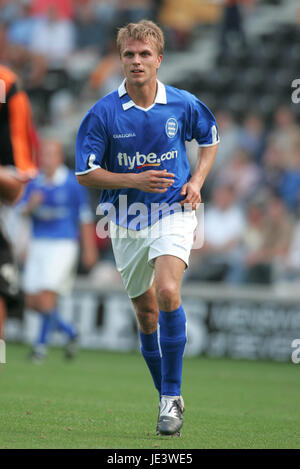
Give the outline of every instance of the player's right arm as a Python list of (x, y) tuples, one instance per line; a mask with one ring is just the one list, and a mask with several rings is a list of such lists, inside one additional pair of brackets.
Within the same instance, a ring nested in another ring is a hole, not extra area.
[(102, 190), (120, 189), (129, 188), (138, 189), (145, 192), (164, 193), (174, 182), (175, 175), (164, 170), (150, 170), (139, 173), (116, 173), (108, 171), (102, 168), (97, 168), (92, 171), (82, 175), (77, 175), (78, 182), (84, 186), (92, 188), (96, 188)]
[(111, 143), (106, 129), (107, 125), (100, 116), (91, 110), (87, 114), (83, 120), (78, 131), (76, 141), (76, 176), (79, 183), (84, 186), (97, 189), (104, 190), (137, 189), (146, 192), (164, 193), (173, 184), (175, 175), (164, 170), (149, 170), (136, 173), (132, 172), (113, 172), (104, 168), (104, 157)]

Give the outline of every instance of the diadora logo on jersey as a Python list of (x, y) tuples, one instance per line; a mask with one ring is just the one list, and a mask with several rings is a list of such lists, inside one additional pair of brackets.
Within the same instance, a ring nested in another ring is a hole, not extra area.
[(166, 123), (165, 128), (166, 133), (169, 138), (173, 138), (176, 136), (178, 129), (178, 123), (176, 119), (174, 118), (169, 118)]
[(113, 134), (113, 138), (116, 139), (128, 138), (132, 137), (136, 137), (136, 134), (133, 132), (129, 132), (127, 133), (117, 134)]
[(118, 160), (119, 166), (125, 166), (132, 170), (135, 166), (138, 170), (143, 167), (152, 166), (150, 167), (160, 166), (161, 162), (172, 159), (177, 158), (178, 154), (178, 150), (173, 150), (168, 152), (164, 153), (159, 156), (155, 153), (152, 152), (146, 155), (139, 152), (132, 156), (119, 152), (117, 156)]

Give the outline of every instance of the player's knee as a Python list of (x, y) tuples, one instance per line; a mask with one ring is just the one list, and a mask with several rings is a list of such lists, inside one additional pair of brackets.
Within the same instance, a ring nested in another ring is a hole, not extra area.
[(27, 308), (34, 310), (38, 310), (39, 306), (39, 298), (38, 294), (26, 294), (25, 297), (25, 304)]
[(160, 309), (164, 311), (171, 311), (179, 307), (180, 301), (180, 297), (178, 289), (176, 284), (170, 282), (169, 284), (157, 286), (157, 297)]
[(51, 311), (55, 308), (56, 304), (56, 295), (54, 292), (46, 291), (41, 291), (39, 295), (39, 300), (40, 312), (45, 313), (47, 313)]
[(158, 311), (154, 310), (147, 310), (143, 311), (139, 311), (136, 313), (139, 327), (142, 333), (146, 334), (150, 334), (154, 332), (157, 328), (158, 316)]

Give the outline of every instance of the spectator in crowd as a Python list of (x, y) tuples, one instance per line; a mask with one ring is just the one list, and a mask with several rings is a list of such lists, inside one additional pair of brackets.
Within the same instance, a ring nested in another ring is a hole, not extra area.
[(116, 33), (116, 29), (120, 22), (120, 11), (119, 7), (120, 3), (120, 0), (96, 0), (95, 5), (96, 13), (98, 20), (103, 28), (105, 28), (107, 35), (107, 40)]
[[(202, 194), (203, 200), (210, 200), (212, 197), (212, 189), (215, 185), (214, 181), (220, 176), (221, 176), (223, 171), (231, 157), (235, 152), (239, 144), (239, 127), (236, 122), (235, 122), (231, 113), (224, 109), (219, 109), (215, 114), (219, 129), (220, 136), (221, 136), (217, 157), (207, 179), (208, 183), (204, 188)], [(194, 143), (189, 146), (189, 150), (192, 150)], [(190, 152), (191, 156), (196, 154), (194, 152)]]
[(246, 38), (243, 19), (243, 6), (252, 4), (254, 0), (219, 0), (223, 5), (223, 11), (220, 28), (219, 60), (222, 60), (228, 56), (232, 50), (246, 48)]
[(265, 240), (265, 208), (263, 203), (255, 200), (252, 200), (249, 204), (246, 210), (246, 223), (242, 238), (242, 248), (244, 253), (243, 266), (243, 278), (245, 283), (250, 284), (269, 284), (271, 280), (271, 267), (269, 263), (265, 263), (262, 257), (257, 256), (257, 253), (262, 252)]
[(89, 79), (88, 84), (91, 90), (95, 90), (98, 97), (102, 97), (115, 89), (118, 85), (123, 77), (120, 62), (119, 54), (116, 48), (114, 40), (109, 46), (107, 53), (105, 53), (98, 64), (95, 68), (90, 75)]
[(234, 187), (237, 198), (244, 205), (252, 196), (258, 187), (261, 179), (261, 173), (259, 167), (251, 160), (248, 152), (238, 148), (229, 160), (223, 171), (220, 171), (215, 183), (217, 185), (221, 184), (225, 182)]
[(153, 17), (154, 21), (159, 21), (159, 13), (164, 3), (164, 0), (152, 0), (152, 5)]
[(86, 190), (78, 184), (73, 172), (63, 165), (63, 151), (60, 142), (52, 140), (44, 140), (41, 145), (40, 164), (41, 172), (37, 178), (28, 184), (23, 198), (21, 202), (23, 213), (29, 216), (32, 222), (32, 236), (24, 271), (24, 287), (27, 307), (41, 313), (41, 324), (39, 333), (31, 354), (33, 360), (42, 361), (46, 356), (50, 332), (53, 324), (67, 336), (65, 352), (67, 359), (72, 356), (75, 341), (77, 337), (77, 332), (73, 325), (67, 323), (61, 318), (57, 309), (59, 295), (65, 295), (70, 289), (75, 276), (78, 259), (79, 239), (82, 247), (82, 263), (87, 268), (92, 267), (97, 259), (97, 251), (95, 241), (95, 228)]
[(178, 0), (162, 0), (158, 18), (159, 22), (164, 25), (167, 41), (170, 48), (175, 51), (184, 51), (188, 49), (192, 42), (193, 35), (196, 27), (201, 17), (199, 13), (199, 7), (201, 7), (199, 0), (185, 0), (185, 2)]
[(107, 26), (99, 21), (96, 12), (95, 4), (91, 0), (81, 5), (78, 5), (75, 12), (75, 45), (76, 53), (80, 52), (83, 53), (93, 53), (98, 56), (100, 56), (107, 43), (108, 35)]
[(288, 251), (284, 267), (285, 267), (285, 271), (284, 280), (289, 281), (295, 282), (294, 281), (300, 282), (300, 221), (298, 221), (295, 226), (292, 236), (291, 242)]
[(69, 19), (73, 19), (73, 5), (77, 0), (24, 0), (29, 1), (32, 5), (32, 11), (33, 15), (40, 16), (46, 15), (50, 8), (54, 7), (57, 13), (60, 18)]
[(286, 257), (288, 253), (292, 237), (294, 221), (287, 211), (283, 202), (279, 197), (272, 195), (268, 201), (263, 212), (263, 228), (261, 224), (260, 214), (251, 214), (252, 218), (252, 225), (254, 224), (253, 217), (256, 217), (255, 224), (257, 229), (259, 225), (260, 236), (254, 247), (251, 248), (245, 258), (246, 272), (245, 282), (249, 283), (264, 283), (268, 284), (280, 280), (283, 275), (283, 268)]
[(219, 171), (219, 168), (223, 170), (226, 165), (228, 160), (232, 155), (235, 151), (239, 144), (239, 133), (240, 129), (236, 122), (235, 122), (231, 113), (223, 109), (216, 112), (216, 119), (218, 123), (220, 134), (222, 138), (219, 145), (218, 156), (215, 163), (215, 167), (212, 174), (214, 174)]
[(290, 210), (295, 213), (299, 207), (300, 197), (300, 148), (295, 146), (294, 150), (291, 150), (289, 161), (289, 166), (284, 169), (281, 179), (279, 183), (279, 193), (282, 198), (285, 202)]
[(194, 252), (191, 260), (190, 271), (188, 274), (188, 279), (204, 281), (227, 281), (231, 283), (240, 283), (242, 280), (240, 267), (241, 265), (241, 241), (245, 226), (245, 222), (242, 210), (236, 203), (236, 194), (233, 186), (226, 184), (215, 187), (211, 205), (205, 210), (204, 233), (204, 245), (198, 253)]
[(5, 55), (5, 50), (7, 42), (6, 35), (6, 29), (5, 25), (1, 24), (1, 21), (0, 23), (0, 62), (3, 62), (6, 54)]
[(65, 69), (66, 65), (66, 61), (75, 48), (75, 32), (72, 20), (60, 18), (59, 11), (55, 5), (51, 5), (43, 16), (37, 18), (32, 33), (30, 48), (31, 52), (41, 55), (46, 58), (48, 69)]
[(22, 3), (18, 0), (0, 0), (0, 24), (4, 24), (8, 25), (14, 20), (18, 17), (22, 8)]
[(246, 115), (242, 126), (239, 131), (239, 146), (249, 153), (253, 159), (257, 164), (261, 164), (262, 155), (264, 151), (266, 143), (266, 130), (262, 118), (259, 116), (251, 113)]
[(126, 23), (131, 22), (135, 23), (145, 18), (152, 19), (152, 0), (127, 0), (126, 3), (119, 0), (119, 7), (121, 11), (121, 19), (122, 23)]
[(263, 172), (262, 185), (267, 189), (274, 193), (278, 193), (280, 182), (282, 177), (283, 169), (284, 158), (283, 151), (280, 150), (273, 140), (269, 139), (269, 141), (264, 153), (263, 152), (262, 160)]
[[(47, 63), (46, 58), (39, 54), (34, 53), (29, 49), (31, 41), (32, 33), (36, 20), (32, 17), (29, 6), (25, 3), (18, 6), (21, 8), (14, 10), (16, 14), (12, 16), (7, 23), (1, 23), (0, 19), (0, 62), (7, 65), (15, 71), (22, 81), (24, 89), (28, 91), (36, 87), (42, 86), (47, 70)], [(1, 19), (1, 9), (0, 11), (0, 17)]]
[[(104, 20), (99, 16), (96, 2), (92, 0), (87, 0), (83, 1), (77, 1), (74, 8), (74, 19), (73, 23), (74, 29), (74, 49), (72, 53), (68, 58), (66, 65), (66, 71), (68, 76), (74, 83), (78, 83), (83, 90), (87, 88), (86, 83), (89, 75), (99, 62), (103, 54), (106, 49), (109, 38), (112, 33), (110, 22)], [(65, 86), (65, 91), (72, 91), (69, 86)], [(88, 97), (84, 95), (82, 100), (86, 100)]]
[(274, 115), (274, 120), (273, 127), (269, 135), (269, 138), (282, 154), (283, 159), (282, 160), (283, 167), (289, 167), (293, 158), (293, 154), (296, 149), (300, 147), (300, 128), (296, 121), (295, 116), (290, 108), (286, 106), (280, 106), (276, 111)]
[(35, 18), (32, 14), (30, 1), (22, 1), (19, 8), (18, 15), (12, 19), (8, 26), (7, 34), (7, 38), (9, 42), (20, 45), (27, 49), (30, 45), (32, 32), (35, 24)]
[(44, 56), (32, 52), (21, 45), (5, 41), (4, 50), (0, 54), (2, 62), (10, 65), (18, 74), (22, 79), (22, 81), (27, 92), (30, 93), (32, 89), (40, 88), (44, 86), (44, 82), (47, 72), (47, 62)]

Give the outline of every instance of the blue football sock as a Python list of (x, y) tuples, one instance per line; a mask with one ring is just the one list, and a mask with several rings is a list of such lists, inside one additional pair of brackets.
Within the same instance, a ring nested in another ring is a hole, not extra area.
[(51, 315), (53, 321), (57, 328), (64, 333), (71, 339), (75, 337), (77, 335), (73, 327), (69, 324), (64, 321), (60, 316), (57, 311), (53, 311)]
[(144, 358), (146, 362), (152, 377), (155, 387), (161, 395), (161, 358), (158, 343), (157, 331), (151, 334), (144, 334), (140, 331), (139, 333), (141, 345), (141, 351)]
[(162, 387), (161, 394), (171, 396), (181, 396), (182, 367), (183, 357), (186, 340), (186, 317), (182, 305), (179, 308), (171, 312), (160, 311), (159, 320), (159, 340), (162, 357)]
[(40, 328), (37, 341), (36, 340), (36, 345), (45, 345), (48, 343), (49, 337), (50, 332), (52, 327), (52, 320), (51, 313), (43, 313), (45, 314), (41, 314)]

